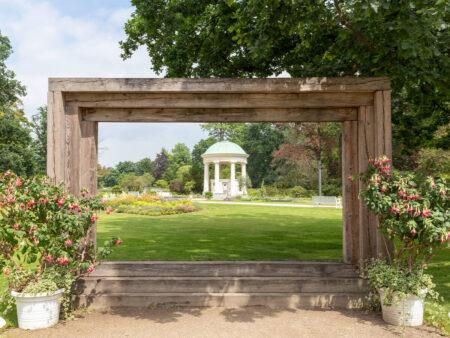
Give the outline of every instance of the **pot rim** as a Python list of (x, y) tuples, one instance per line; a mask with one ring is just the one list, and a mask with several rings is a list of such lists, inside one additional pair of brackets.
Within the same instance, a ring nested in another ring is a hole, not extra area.
[(65, 290), (66, 289), (62, 288), (55, 291), (51, 291), (38, 293), (34, 294), (28, 293), (24, 293), (13, 291), (11, 291), (11, 296), (15, 298), (35, 298), (53, 296), (59, 295), (63, 293), (64, 293)]
[[(418, 295), (410, 293), (407, 294), (407, 296), (414, 297), (425, 297), (427, 295), (428, 291), (428, 289), (422, 289), (420, 293)], [(386, 292), (386, 288), (379, 288), (378, 291), (382, 297), (385, 292)], [(394, 296), (397, 292), (394, 291)]]

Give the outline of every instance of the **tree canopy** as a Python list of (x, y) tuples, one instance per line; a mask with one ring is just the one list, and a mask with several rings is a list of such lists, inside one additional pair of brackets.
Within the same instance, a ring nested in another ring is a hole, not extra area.
[(344, 0), (325, 1), (237, 0), (206, 1), (202, 0), (159, 1), (132, 0), (135, 10), (125, 27), (127, 37), (121, 44), (124, 58), (129, 58), (142, 44), (146, 47), (155, 72), (166, 72), (167, 77), (264, 77), (286, 73), (294, 77), (327, 76), (387, 76), (391, 78), (393, 93), (394, 149), (396, 153), (410, 155), (421, 146), (450, 148), (450, 59), (449, 55), (450, 35), (448, 28), (450, 9), (449, 1)]

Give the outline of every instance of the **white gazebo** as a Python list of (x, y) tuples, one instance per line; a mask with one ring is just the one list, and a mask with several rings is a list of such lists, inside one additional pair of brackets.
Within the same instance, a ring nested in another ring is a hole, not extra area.
[[(208, 148), (206, 152), (202, 155), (204, 166), (204, 185), (203, 192), (204, 194), (211, 191), (214, 199), (222, 199), (235, 197), (245, 195), (247, 194), (246, 185), (246, 179), (247, 175), (246, 170), (247, 159), (249, 155), (238, 145), (229, 141), (222, 141), (214, 144)], [(230, 179), (220, 179), (220, 163), (230, 163)], [(210, 180), (209, 177), (209, 165), (214, 162), (214, 179)], [(240, 181), (236, 179), (236, 164), (241, 165), (241, 179)]]

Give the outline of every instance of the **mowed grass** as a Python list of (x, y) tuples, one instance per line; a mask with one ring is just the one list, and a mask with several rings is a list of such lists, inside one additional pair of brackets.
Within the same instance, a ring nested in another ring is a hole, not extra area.
[(124, 241), (122, 246), (116, 249), (109, 259), (114, 260), (323, 260), (338, 261), (342, 260), (342, 211), (338, 209), (253, 206), (243, 205), (201, 204), (200, 211), (188, 214), (153, 217), (125, 214), (102, 215), (97, 226), (98, 245), (112, 236), (118, 236)]

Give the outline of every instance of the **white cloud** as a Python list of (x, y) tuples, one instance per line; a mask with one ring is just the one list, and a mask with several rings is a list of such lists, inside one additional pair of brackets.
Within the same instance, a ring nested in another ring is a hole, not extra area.
[[(83, 17), (74, 17), (61, 12), (49, 2), (40, 0), (0, 0), (0, 31), (11, 39), (15, 52), (7, 64), (15, 71), (18, 79), (27, 86), (27, 95), (23, 100), (28, 115), (33, 115), (38, 107), (46, 104), (47, 82), (48, 77), (157, 77), (150, 69), (151, 64), (145, 50), (141, 49), (129, 60), (123, 61), (120, 57), (119, 41), (124, 38), (123, 26), (132, 11), (132, 7), (119, 7), (95, 9)], [(110, 166), (121, 160), (137, 159), (154, 154), (162, 146), (170, 147), (177, 142), (184, 142), (191, 145), (201, 138), (202, 134), (198, 125), (188, 124), (179, 130), (166, 124), (137, 126), (133, 124), (118, 126), (102, 125), (100, 138), (108, 149), (101, 155), (100, 162)], [(152, 143), (159, 143), (158, 147), (145, 148)], [(137, 135), (137, 137), (130, 138), (125, 135)], [(169, 134), (171, 137), (161, 137)], [(166, 145), (162, 142), (171, 143)]]

